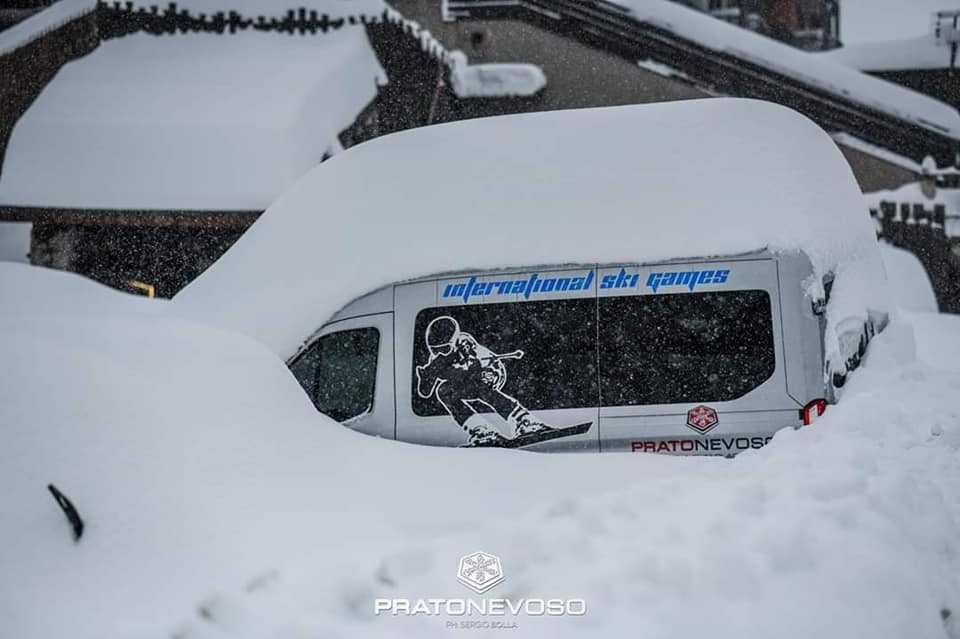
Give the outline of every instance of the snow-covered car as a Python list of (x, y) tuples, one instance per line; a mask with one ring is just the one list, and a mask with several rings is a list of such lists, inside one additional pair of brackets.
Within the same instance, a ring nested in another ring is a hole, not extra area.
[[(872, 226), (851, 170), (827, 134), (794, 111), (757, 101), (711, 100), (691, 103), (522, 115), (470, 121), (387, 136), (352, 149), (310, 174), (276, 203), (234, 249), (178, 298), (181, 305), (274, 344), (319, 410), (354, 429), (385, 438), (432, 445), (521, 447), (539, 450), (624, 451), (724, 455), (761, 447), (780, 429), (809, 424), (837, 399), (850, 371), (858, 366), (870, 340), (886, 324), (885, 278)], [(317, 202), (327, 202), (337, 214), (314, 213)]]

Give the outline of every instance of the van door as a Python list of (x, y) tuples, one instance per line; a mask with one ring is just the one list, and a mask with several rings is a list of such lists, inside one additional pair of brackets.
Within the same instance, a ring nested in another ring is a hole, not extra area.
[(434, 445), (461, 446), (476, 445), (477, 432), (494, 431), (497, 445), (509, 445), (529, 428), (541, 425), (568, 433), (560, 438), (523, 445), (524, 449), (586, 451), (598, 451), (598, 402), (596, 331), (596, 271), (591, 267), (532, 272), (508, 272), (441, 279), (396, 286), (395, 300), (397, 340), (397, 428), (399, 440)]
[(393, 313), (379, 313), (334, 321), (324, 326), (312, 343), (290, 363), (290, 368), (319, 411), (356, 430), (372, 435), (388, 438), (395, 438), (395, 410), (393, 394)]
[(798, 424), (800, 404), (787, 393), (776, 259), (743, 259), (601, 269), (598, 310), (601, 450), (726, 455), (763, 446), (777, 429)]

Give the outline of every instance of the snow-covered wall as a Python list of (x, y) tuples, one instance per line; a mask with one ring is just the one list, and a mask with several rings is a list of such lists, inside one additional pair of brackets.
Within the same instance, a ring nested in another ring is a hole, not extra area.
[(863, 324), (868, 304), (882, 305), (883, 284), (873, 225), (850, 168), (830, 137), (807, 119), (784, 107), (759, 101), (714, 99), (676, 103), (538, 113), (458, 122), (389, 135), (354, 147), (312, 171), (283, 195), (223, 257), (175, 298), (172, 308), (183, 315), (252, 335), (286, 357), (294, 352), (303, 339), (351, 300), (390, 282), (446, 271), (550, 264), (642, 261), (679, 257), (732, 254), (763, 249), (807, 251), (819, 275), (835, 269), (849, 294), (835, 295), (830, 307), (836, 324), (851, 317)]

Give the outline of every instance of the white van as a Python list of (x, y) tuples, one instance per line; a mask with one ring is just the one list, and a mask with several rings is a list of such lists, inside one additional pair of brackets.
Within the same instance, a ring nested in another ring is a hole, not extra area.
[[(390, 285), (352, 302), (325, 324), (288, 363), (318, 409), (355, 429), (376, 436), (429, 445), (525, 447), (538, 450), (615, 451), (726, 455), (763, 446), (778, 429), (808, 424), (824, 412), (843, 376), (825, 382), (822, 311), (827, 300), (808, 300), (800, 284), (811, 275), (811, 264), (801, 252), (778, 254), (763, 252), (721, 258), (638, 264), (558, 266), (516, 271), (448, 274)], [(882, 327), (872, 320), (862, 327), (858, 348), (848, 368), (856, 367), (869, 339)]]
[(385, 438), (428, 445), (728, 455), (763, 446), (778, 429), (810, 423), (837, 399), (849, 371), (857, 367), (871, 337), (883, 327), (886, 282), (873, 226), (849, 166), (831, 138), (807, 119), (781, 106), (756, 101), (713, 99), (663, 104), (539, 113), (472, 120), (411, 130), (359, 144), (318, 167), (282, 196), (223, 257), (176, 298), (173, 305), (186, 316), (253, 336), (283, 358), (319, 410), (358, 431)]

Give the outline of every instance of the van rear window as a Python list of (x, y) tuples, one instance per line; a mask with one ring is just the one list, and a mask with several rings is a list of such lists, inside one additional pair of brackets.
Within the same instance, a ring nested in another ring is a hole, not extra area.
[[(413, 411), (418, 416), (435, 416), (447, 413), (439, 398), (443, 396), (450, 402), (467, 402), (479, 413), (493, 412), (494, 406), (515, 399), (531, 410), (594, 407), (599, 401), (596, 342), (596, 298), (534, 302), (489, 304), (425, 309), (417, 315), (414, 332)], [(443, 394), (434, 393), (441, 383), (445, 386)], [(416, 367), (422, 367), (419, 380)]]
[(648, 296), (603, 297), (599, 299), (600, 337), (600, 379), (602, 406), (616, 406), (725, 401), (741, 397), (771, 377), (776, 366), (770, 297), (767, 292), (758, 290), (685, 294), (668, 294)]

